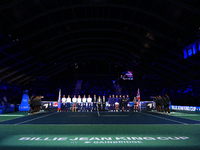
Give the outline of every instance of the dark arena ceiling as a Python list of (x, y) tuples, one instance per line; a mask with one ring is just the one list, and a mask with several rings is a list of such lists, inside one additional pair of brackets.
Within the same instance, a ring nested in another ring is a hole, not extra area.
[[(183, 53), (183, 49), (199, 39), (200, 35), (200, 7), (199, 0), (1, 0), (0, 3), (0, 65), (0, 81), (6, 82), (14, 84), (25, 85), (34, 80), (36, 76), (52, 76), (65, 73), (70, 73), (70, 70), (75, 69), (75, 62), (79, 67), (79, 71), (84, 64), (87, 69), (85, 73), (97, 69), (103, 74), (105, 69), (110, 64), (122, 70), (132, 69), (137, 76), (152, 75), (159, 75), (166, 82), (170, 84), (178, 84), (190, 82), (194, 82), (200, 78), (200, 64), (199, 53), (184, 60)], [(97, 64), (89, 66), (91, 64)]]

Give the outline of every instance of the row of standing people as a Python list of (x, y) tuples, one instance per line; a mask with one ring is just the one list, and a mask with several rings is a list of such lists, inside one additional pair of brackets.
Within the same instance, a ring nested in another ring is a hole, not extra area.
[[(155, 97), (155, 101), (157, 110), (157, 112), (164, 112), (165, 111), (166, 114), (168, 112), (170, 115), (170, 110), (169, 106), (170, 100), (169, 96), (166, 94), (162, 96), (160, 95)], [(163, 108), (164, 105), (164, 109)]]
[[(122, 95), (124, 96), (118, 95), (120, 96), (116, 95), (109, 95), (109, 98), (106, 98), (104, 95), (103, 97), (94, 95), (94, 96), (92, 99), (90, 95), (88, 95), (87, 99), (85, 94), (81, 99), (81, 97), (79, 94), (77, 99), (75, 94), (73, 98), (71, 98), (69, 94), (67, 98), (63, 94), (62, 101), (62, 109), (64, 112), (67, 107), (67, 111), (70, 111), (71, 102), (73, 103), (72, 110), (72, 111), (76, 111), (78, 108), (79, 112), (80, 110), (85, 111), (95, 111), (98, 109), (100, 112), (101, 110), (101, 106), (103, 106), (102, 110), (105, 110), (106, 100), (108, 103), (109, 111), (120, 111), (118, 110), (126, 111), (124, 110), (129, 111), (129, 109), (128, 105), (130, 101), (129, 95)], [(137, 103), (134, 97), (134, 109), (136, 109), (136, 107), (135, 107)], [(92, 105), (93, 102), (93, 107)], [(87, 103), (87, 107), (86, 105)]]

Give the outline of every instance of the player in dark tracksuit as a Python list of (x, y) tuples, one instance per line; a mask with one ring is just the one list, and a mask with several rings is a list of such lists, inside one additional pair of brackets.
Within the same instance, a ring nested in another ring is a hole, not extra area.
[(111, 111), (111, 107), (112, 101), (111, 103), (112, 99), (110, 94), (108, 100), (109, 107), (108, 105), (108, 111)]
[(30, 109), (29, 108), (28, 114), (31, 114), (29, 113), (33, 114), (34, 108), (33, 102), (34, 98), (34, 95), (32, 95), (29, 101)]
[(103, 111), (105, 111), (105, 109), (106, 101), (105, 96), (103, 96)]
[(159, 111), (159, 103), (158, 96), (155, 96), (155, 100), (157, 112)]
[(32, 115), (35, 111), (36, 109), (36, 97), (34, 97), (31, 104), (32, 104), (33, 111)]
[[(168, 110), (168, 114), (170, 114), (170, 110), (169, 105), (170, 99), (168, 95), (169, 94), (165, 94), (166, 98), (166, 109), (169, 109)], [(167, 110), (164, 111), (166, 112)]]
[(122, 108), (122, 103), (121, 105), (122, 99), (121, 95), (120, 94), (118, 100), (119, 106), (119, 110), (123, 109)]
[(112, 111), (115, 111), (115, 95), (113, 95), (111, 99), (113, 99), (111, 101), (112, 107)]
[(38, 109), (39, 112), (41, 109), (41, 100), (42, 96), (40, 94), (38, 101), (38, 106), (39, 104)]
[(162, 96), (164, 108), (165, 114), (166, 112), (166, 110), (165, 112), (166, 108), (167, 101), (164, 95)]
[(128, 107), (130, 100), (129, 95), (127, 95), (125, 102), (125, 110), (128, 111), (129, 111), (129, 107)]
[(37, 97), (34, 99), (34, 112), (37, 112), (39, 105), (38, 101), (39, 103), (39, 96), (35, 96)]
[(98, 111), (101, 111), (101, 104), (102, 100), (100, 96), (99, 96), (97, 101), (98, 105)]
[(160, 102), (160, 111), (164, 112), (163, 111), (163, 100), (160, 94), (159, 97), (160, 98), (158, 98)]
[(119, 100), (118, 95), (116, 95), (115, 102), (115, 111), (118, 112), (119, 108)]
[(123, 95), (121, 103), (122, 107), (122, 112), (124, 112), (125, 103), (126, 97), (125, 99), (125, 95)]
[(97, 101), (96, 94), (94, 94), (93, 105), (93, 111), (96, 111), (97, 110), (96, 103)]

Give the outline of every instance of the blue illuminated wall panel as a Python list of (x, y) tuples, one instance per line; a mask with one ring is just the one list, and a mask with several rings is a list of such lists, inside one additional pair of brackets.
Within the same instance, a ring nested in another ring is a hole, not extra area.
[(191, 57), (193, 55), (198, 54), (196, 53), (200, 52), (200, 38), (199, 40), (189, 45), (183, 49), (184, 58), (185, 60), (188, 56)]
[(193, 55), (197, 53), (196, 43), (195, 45), (194, 43), (193, 48)]
[(200, 41), (198, 44), (198, 51), (200, 51)]
[(189, 57), (192, 56), (192, 49), (189, 49), (188, 52)]
[(183, 51), (184, 55), (184, 59), (188, 58), (187, 57), (187, 50), (185, 50)]

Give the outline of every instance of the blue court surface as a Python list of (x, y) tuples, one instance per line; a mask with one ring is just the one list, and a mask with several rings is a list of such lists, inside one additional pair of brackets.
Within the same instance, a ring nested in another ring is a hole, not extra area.
[(39, 114), (25, 116), (14, 119), (9, 120), (0, 122), (0, 124), (19, 125), (29, 124), (30, 125), (38, 124), (47, 125), (88, 125), (101, 125), (108, 124), (113, 125), (118, 124), (125, 125), (129, 124), (130, 125), (139, 125), (137, 124), (146, 125), (160, 125), (181, 124), (186, 125), (193, 124), (200, 125), (200, 121), (196, 120), (178, 117), (173, 114), (175, 113), (171, 113), (174, 115), (169, 115), (164, 113), (160, 113), (141, 111), (143, 112), (100, 112), (100, 115), (97, 114), (97, 112), (51, 112), (37, 113)]

